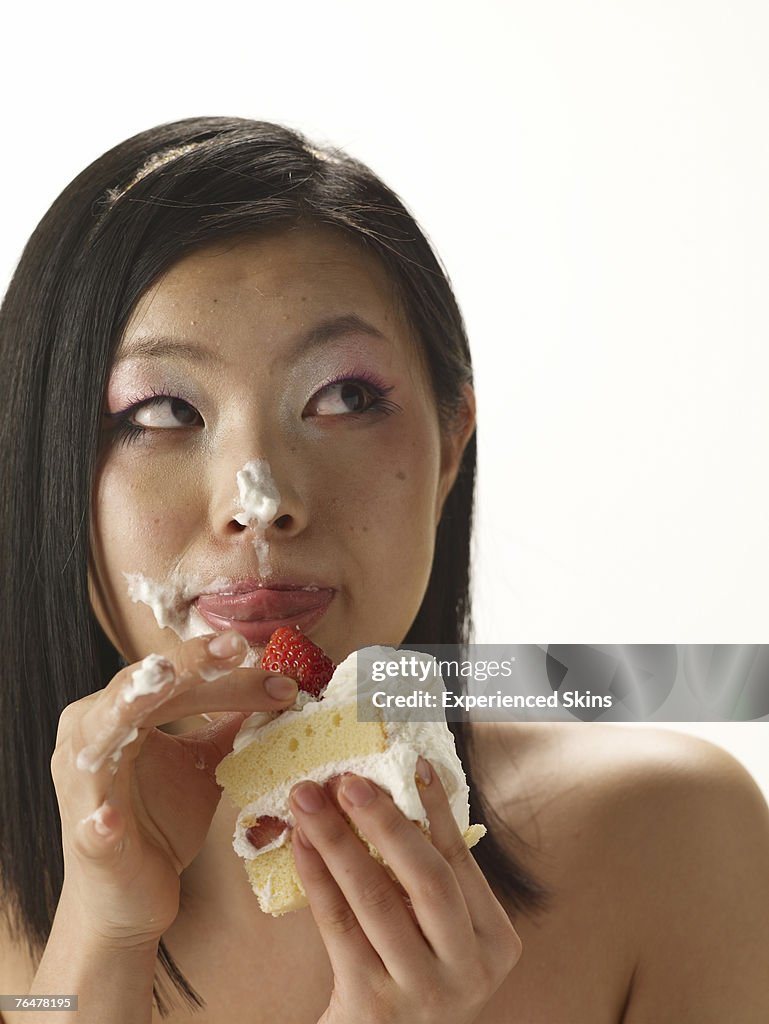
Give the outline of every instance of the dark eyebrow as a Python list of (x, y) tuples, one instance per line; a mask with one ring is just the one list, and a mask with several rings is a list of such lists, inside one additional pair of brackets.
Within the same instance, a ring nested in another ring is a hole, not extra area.
[(346, 334), (358, 333), (365, 334), (378, 340), (387, 341), (386, 336), (377, 328), (356, 314), (352, 313), (347, 313), (322, 320), (299, 338), (292, 352), (294, 359), (307, 350), (324, 344)]
[(162, 357), (167, 356), (186, 359), (206, 365), (220, 364), (224, 361), (216, 352), (168, 337), (161, 337), (149, 336), (132, 343), (130, 347), (118, 353), (115, 360), (115, 366), (125, 360), (138, 357)]
[[(377, 328), (356, 314), (348, 313), (324, 319), (299, 337), (291, 351), (291, 358), (296, 359), (309, 349), (320, 346), (347, 334), (358, 333), (380, 340), (387, 340), (386, 336)], [(146, 337), (140, 339), (118, 354), (115, 361), (115, 365), (127, 359), (138, 357), (168, 357), (183, 358), (206, 365), (222, 364), (224, 360), (217, 352), (168, 337)]]

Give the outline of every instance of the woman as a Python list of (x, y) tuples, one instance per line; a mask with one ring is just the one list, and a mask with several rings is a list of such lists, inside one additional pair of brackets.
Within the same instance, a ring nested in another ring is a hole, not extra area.
[[(436, 778), (422, 790), (435, 845), (416, 835), (383, 792), (347, 778), (329, 791), (304, 782), (291, 795), (298, 828), (294, 849), (311, 908), (276, 920), (260, 914), (230, 843), (235, 816), (212, 775), (247, 713), (289, 706), (294, 686), (242, 664), (248, 646), (228, 624), (189, 637), (190, 610), (214, 584), (264, 588), (263, 623), (298, 619), (335, 661), (368, 643), (453, 643), (469, 628), (468, 568), (475, 453), (470, 359), (460, 313), (430, 246), (397, 198), (365, 168), (337, 151), (317, 151), (296, 133), (260, 122), (206, 118), (167, 125), (131, 139), (95, 162), (62, 194), (29, 242), (5, 302), (0, 330), (7, 393), (3, 403), (3, 773), (2, 876), (6, 915), (0, 983), (4, 992), (78, 993), (81, 1021), (182, 1020), (196, 1006), (198, 1020), (524, 1022), (764, 1021), (769, 1010), (762, 953), (769, 941), (767, 808), (747, 774), (720, 750), (684, 737), (589, 727), (490, 725), (454, 729), (474, 796), (473, 819), (491, 827), (472, 858), (460, 842)], [(275, 506), (262, 522), (238, 516), (236, 473), (257, 459)], [(124, 700), (126, 682), (151, 651), (172, 664), (166, 688)], [(396, 869), (411, 905), (352, 836), (340, 808), (369, 835)], [(171, 994), (160, 972), (153, 992), (157, 956), (179, 991)], [(163, 600), (177, 617), (164, 629)]]

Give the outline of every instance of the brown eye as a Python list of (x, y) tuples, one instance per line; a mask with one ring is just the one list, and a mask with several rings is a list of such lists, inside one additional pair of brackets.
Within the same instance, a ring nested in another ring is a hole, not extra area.
[(152, 429), (162, 429), (175, 428), (194, 425), (199, 415), (193, 407), (183, 400), (167, 396), (157, 396), (136, 409), (131, 418), (134, 424)]
[(331, 416), (351, 414), (363, 414), (377, 411), (386, 412), (395, 411), (398, 407), (387, 401), (386, 396), (392, 391), (391, 387), (384, 388), (366, 380), (350, 378), (326, 385), (315, 394), (306, 407), (304, 416)]
[(310, 402), (312, 415), (335, 415), (363, 411), (372, 400), (370, 392), (364, 385), (356, 381), (344, 381), (325, 386)]
[(360, 384), (353, 382), (345, 382), (339, 386), (339, 400), (345, 407), (348, 411), (357, 412), (362, 411), (366, 406), (370, 396), (365, 393), (363, 388)]

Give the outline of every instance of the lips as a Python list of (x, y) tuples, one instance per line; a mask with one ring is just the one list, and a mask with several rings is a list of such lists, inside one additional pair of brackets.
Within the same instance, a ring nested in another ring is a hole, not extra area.
[(257, 587), (250, 583), (251, 589), (243, 589), (250, 584), (240, 582), (227, 593), (201, 594), (194, 603), (198, 611), (208, 624), (218, 631), (234, 629), (241, 633), (250, 643), (265, 643), (276, 629), (282, 626), (298, 626), (305, 633), (323, 616), (334, 596), (332, 588), (308, 588), (290, 585), (266, 587)]

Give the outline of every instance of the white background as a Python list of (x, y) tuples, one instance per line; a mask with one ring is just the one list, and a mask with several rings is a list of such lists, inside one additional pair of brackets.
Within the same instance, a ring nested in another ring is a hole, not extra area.
[[(766, 483), (769, 227), (769, 7), (761, 0), (530, 0), (526, 2), (310, 2), (200, 5), (140, 0), (127, 4), (27, 5), (6, 16), (0, 75), (3, 116), (1, 280), (4, 285), (28, 235), (53, 198), (84, 165), (122, 138), (162, 121), (200, 114), (244, 115), (287, 123), (366, 160), (403, 196), (431, 236), (451, 274), (474, 345), (479, 403), (480, 491), (477, 561), (477, 639), (489, 643), (759, 643), (766, 640)], [(752, 766), (769, 791), (769, 765), (746, 727), (734, 726), (722, 738), (737, 753), (754, 750)]]

